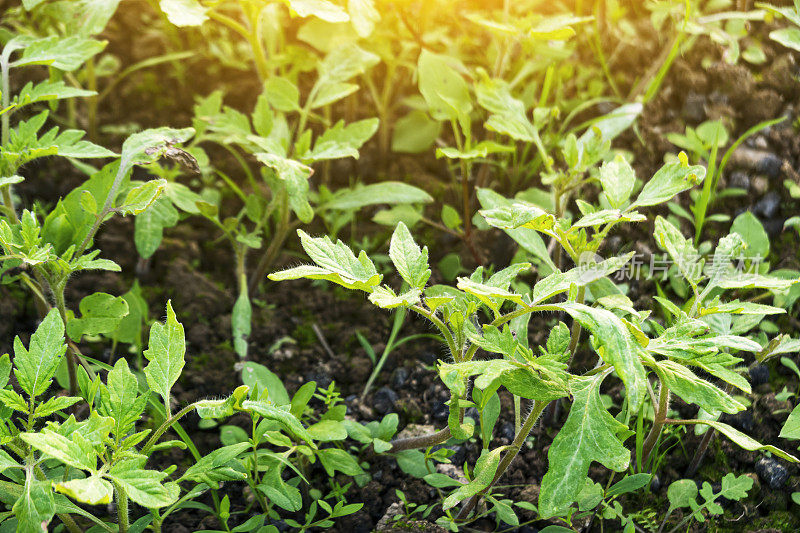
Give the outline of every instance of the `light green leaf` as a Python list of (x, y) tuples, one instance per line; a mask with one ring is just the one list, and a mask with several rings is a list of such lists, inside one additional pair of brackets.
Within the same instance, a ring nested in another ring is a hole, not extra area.
[(110, 503), (113, 496), (113, 488), (109, 482), (96, 475), (85, 478), (56, 483), (55, 486), (56, 491), (66, 495), (79, 502), (91, 505), (102, 505)]
[(275, 281), (304, 278), (317, 279), (325, 279), (349, 288), (371, 292), (373, 288), (380, 284), (382, 277), (377, 271), (374, 264), (363, 251), (356, 257), (347, 245), (340, 241), (335, 244), (327, 237), (313, 238), (301, 230), (298, 231), (303, 249), (318, 266), (303, 266), (271, 274), (269, 278)]
[(313, 441), (313, 436), (304, 428), (300, 422), (289, 410), (275, 406), (270, 403), (262, 401), (257, 401), (247, 400), (242, 402), (242, 406), (245, 410), (249, 410), (269, 420), (274, 420), (280, 423), (284, 429), (296, 437), (303, 440), (311, 447), (316, 449), (316, 445)]
[(157, 199), (149, 208), (139, 214), (135, 219), (134, 240), (138, 254), (144, 259), (151, 258), (162, 242), (164, 229), (175, 226), (179, 220), (179, 213), (168, 199), (162, 197)]
[(258, 363), (248, 361), (243, 364), (242, 369), (242, 383), (247, 386), (253, 391), (258, 391), (260, 393), (266, 390), (268, 393), (268, 399), (273, 403), (280, 406), (287, 405), (291, 403), (288, 393), (279, 377), (265, 366)]
[(399, 274), (412, 288), (423, 289), (431, 275), (431, 271), (428, 267), (428, 251), (427, 247), (420, 248), (414, 240), (405, 224), (399, 223), (392, 236), (390, 244), (389, 255)]
[(331, 23), (348, 22), (350, 18), (346, 11), (337, 5), (326, 0), (286, 0), (291, 9), (301, 17), (305, 17), (314, 16)]
[(232, 332), (234, 347), (237, 354), (242, 359), (246, 358), (248, 350), (248, 341), (251, 331), (252, 308), (246, 288), (240, 292), (234, 305), (231, 318), (232, 324)]
[(106, 385), (101, 385), (100, 404), (100, 414), (110, 417), (114, 420), (114, 435), (118, 438), (124, 438), (134, 427), (144, 410), (148, 399), (147, 395), (138, 395), (139, 385), (135, 375), (131, 372), (125, 359), (121, 358), (115, 364), (113, 369), (108, 373)]
[(56, 309), (52, 309), (45, 318), (31, 337), (29, 346), (27, 350), (18, 336), (14, 342), (14, 357), (15, 375), (20, 386), (30, 397), (39, 396), (47, 390), (62, 358), (66, 351), (67, 346), (64, 342), (64, 327), (61, 317)]
[(21, 58), (11, 63), (11, 67), (17, 67), (31, 65), (48, 65), (63, 71), (75, 71), (90, 58), (102, 51), (107, 43), (76, 35), (66, 37), (54, 36), (37, 39), (26, 38), (25, 47)]
[(640, 357), (640, 350), (637, 342), (624, 322), (612, 312), (604, 309), (590, 307), (582, 304), (574, 303), (556, 304), (593, 334), (593, 342), (598, 348), (598, 353), (604, 361), (613, 365), (615, 370), (626, 386), (628, 403), (632, 412), (638, 411), (644, 400), (647, 391), (646, 376)]
[(170, 411), (170, 390), (180, 376), (184, 365), (185, 344), (184, 327), (178, 322), (170, 301), (167, 306), (167, 318), (164, 324), (157, 322), (151, 327), (149, 345), (148, 349), (144, 351), (144, 355), (149, 362), (144, 371), (149, 387), (163, 398), (168, 412)]
[(494, 477), (506, 446), (501, 446), (490, 451), (484, 450), (476, 463), (472, 479), (469, 483), (462, 485), (452, 492), (443, 502), (443, 509), (446, 510), (452, 508), (462, 501), (477, 494), (489, 486)]
[(314, 212), (308, 202), (308, 195), (309, 187), (308, 180), (313, 173), (313, 169), (296, 161), (288, 159), (269, 153), (262, 152), (254, 154), (259, 161), (274, 171), (278, 179), (284, 183), (289, 197), (289, 204), (300, 220), (308, 224), (313, 218)]
[(71, 318), (67, 324), (67, 333), (72, 340), (79, 341), (83, 335), (91, 335), (108, 334), (114, 332), (129, 311), (127, 302), (121, 297), (115, 297), (107, 293), (97, 292), (82, 299), (79, 305), (81, 318)]
[(605, 162), (601, 167), (598, 176), (609, 204), (613, 207), (618, 209), (624, 207), (627, 203), (633, 190), (636, 177), (634, 171), (628, 162), (622, 155), (618, 154), (612, 161)]
[(411, 112), (395, 121), (393, 126), (392, 143), (391, 147), (394, 152), (405, 153), (420, 153), (428, 151), (431, 148), (441, 132), (442, 123), (431, 119), (425, 111), (417, 110), (412, 110)]
[(121, 486), (131, 500), (147, 508), (162, 508), (170, 505), (176, 501), (180, 494), (180, 487), (175, 483), (162, 484), (162, 480), (168, 475), (163, 472), (144, 469), (136, 459), (118, 463), (108, 472), (107, 477)]
[(14, 504), (12, 510), (18, 521), (16, 533), (47, 533), (49, 524), (56, 511), (53, 493), (49, 481), (37, 481), (31, 479), (32, 473), (26, 479), (23, 493)]
[(795, 440), (800, 439), (800, 406), (796, 406), (792, 411), (783, 426), (779, 435), (782, 438)]
[(397, 296), (391, 288), (384, 286), (379, 286), (374, 288), (368, 298), (370, 302), (379, 307), (385, 309), (393, 309), (399, 307), (409, 307), (419, 303), (422, 290), (418, 288), (413, 288)]
[(792, 463), (796, 463), (800, 462), (797, 458), (772, 445), (763, 445), (745, 434), (726, 424), (713, 420), (699, 420), (700, 423), (711, 426), (721, 432), (736, 444), (747, 451), (765, 451), (782, 458)]
[(353, 476), (360, 475), (364, 473), (355, 457), (343, 450), (338, 448), (327, 448), (321, 449), (316, 452), (324, 468), (329, 476), (334, 476), (336, 471), (341, 472), (346, 475)]
[(212, 488), (219, 488), (219, 482), (245, 479), (247, 476), (241, 463), (236, 457), (252, 446), (248, 441), (219, 448), (204, 456), (187, 470), (179, 480), (191, 480), (199, 483), (204, 482)]
[(751, 211), (746, 211), (736, 217), (731, 225), (730, 232), (739, 234), (742, 238), (746, 246), (744, 252), (747, 257), (752, 257), (765, 258), (769, 255), (770, 247), (769, 237), (760, 222)]
[(79, 469), (95, 472), (97, 467), (97, 455), (91, 443), (85, 439), (81, 433), (75, 431), (69, 438), (47, 428), (38, 433), (25, 433), (19, 434), (23, 441), (44, 454)]
[(599, 462), (610, 469), (619, 472), (626, 469), (630, 461), (630, 453), (620, 441), (617, 434), (625, 430), (625, 426), (616, 420), (603, 406), (599, 393), (600, 386), (607, 373), (603, 373), (596, 376), (573, 378), (570, 387), (574, 400), (567, 420), (553, 441), (548, 453), (549, 468), (542, 481), (539, 502), (539, 513), (542, 518), (551, 517), (563, 511), (576, 500), (587, 479), (590, 464), (594, 461)]
[(722, 412), (734, 414), (747, 408), (729, 395), (714, 385), (700, 378), (683, 365), (677, 362), (668, 360), (663, 360), (656, 363), (654, 368), (659, 377), (668, 388), (687, 402), (696, 404), (708, 412)]
[(333, 210), (348, 210), (359, 209), (366, 206), (384, 204), (390, 205), (433, 202), (433, 198), (426, 192), (419, 188), (402, 182), (388, 181), (379, 183), (364, 185), (359, 184), (352, 188), (338, 189), (329, 200), (318, 206), (318, 209)]
[(784, 28), (771, 31), (769, 35), (771, 39), (786, 47), (790, 48), (794, 50), (800, 51), (800, 28), (794, 27)]
[(630, 209), (645, 206), (655, 205), (666, 202), (674, 196), (702, 182), (706, 174), (706, 169), (699, 165), (689, 166), (686, 154), (681, 153), (679, 161), (665, 164), (644, 186), (635, 202), (631, 205)]
[(654, 236), (659, 247), (668, 253), (677, 266), (683, 277), (693, 285), (696, 285), (703, 277), (703, 263), (701, 262), (699, 253), (690, 240), (685, 238), (678, 228), (668, 221), (660, 216), (657, 216), (655, 223)]
[(299, 100), (300, 95), (297, 86), (288, 79), (281, 77), (271, 77), (266, 81), (264, 94), (272, 107), (283, 112), (292, 112), (300, 109)]
[(613, 257), (596, 263), (587, 261), (583, 264), (566, 272), (556, 272), (537, 282), (533, 289), (532, 296), (532, 303), (539, 303), (568, 290), (573, 285), (580, 287), (588, 285), (593, 282), (606, 277), (622, 268), (635, 255), (634, 251), (623, 256)]
[(349, 14), (351, 23), (359, 37), (364, 38), (368, 37), (373, 31), (376, 24), (380, 19), (380, 15), (376, 8), (373, 0), (348, 0), (347, 5), (347, 10)]
[(468, 85), (463, 78), (450, 64), (450, 60), (445, 56), (437, 55), (424, 48), (419, 57), (417, 73), (420, 92), (428, 104), (430, 114), (434, 119), (442, 121), (463, 119), (467, 118), (472, 109)]
[(509, 205), (500, 207), (481, 210), (480, 213), (489, 225), (495, 227), (507, 230), (511, 229), (524, 228), (545, 232), (553, 228), (555, 224), (555, 217), (542, 209), (534, 205), (517, 201)]
[(124, 216), (128, 214), (138, 215), (148, 209), (161, 195), (165, 189), (167, 182), (162, 179), (148, 181), (140, 185), (133, 187), (128, 193), (124, 201), (116, 209)]
[(197, 0), (160, 0), (160, 7), (172, 24), (179, 27), (194, 26), (198, 26), (202, 24), (208, 19), (207, 12), (208, 9), (200, 4)]

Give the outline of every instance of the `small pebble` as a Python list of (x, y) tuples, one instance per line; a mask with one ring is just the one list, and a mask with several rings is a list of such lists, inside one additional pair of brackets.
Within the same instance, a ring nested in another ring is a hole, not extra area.
[(403, 367), (399, 367), (392, 373), (391, 383), (393, 387), (398, 388), (402, 387), (406, 382), (409, 376), (409, 372), (407, 368)]
[(379, 414), (387, 414), (393, 410), (395, 404), (398, 399), (398, 396), (396, 392), (388, 387), (382, 387), (373, 395), (373, 407)]
[(746, 172), (740, 171), (733, 171), (728, 179), (728, 186), (732, 188), (741, 188), (739, 189), (749, 190), (750, 186), (750, 178)]
[(653, 492), (657, 492), (661, 489), (662, 485), (662, 483), (659, 476), (658, 475), (654, 475), (651, 480), (650, 486), (650, 490)]
[(782, 465), (779, 461), (769, 457), (763, 457), (757, 461), (755, 468), (756, 472), (759, 476), (771, 489), (776, 490), (781, 488), (785, 483), (789, 477), (789, 473), (786, 467)]
[(775, 179), (779, 177), (781, 173), (782, 161), (779, 157), (773, 154), (769, 154), (756, 163), (756, 171), (760, 174), (764, 175), (771, 179)]
[(778, 212), (780, 205), (780, 195), (774, 191), (770, 191), (759, 200), (753, 207), (753, 211), (761, 215), (765, 218), (773, 218)]
[(449, 415), (449, 410), (448, 406), (443, 403), (445, 402), (439, 402), (433, 405), (431, 412), (431, 416), (434, 422), (442, 422), (447, 420)]

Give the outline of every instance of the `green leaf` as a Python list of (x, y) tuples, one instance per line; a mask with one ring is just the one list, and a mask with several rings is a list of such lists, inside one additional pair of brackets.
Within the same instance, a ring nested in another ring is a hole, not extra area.
[(79, 97), (87, 97), (96, 94), (96, 92), (66, 85), (63, 81), (54, 81), (46, 80), (35, 85), (31, 82), (27, 83), (17, 94), (11, 101), (11, 104), (16, 106), (16, 109), (39, 102), (56, 100)]
[(412, 288), (423, 289), (431, 275), (431, 271), (428, 266), (428, 251), (427, 247), (420, 248), (414, 240), (405, 224), (399, 222), (392, 236), (390, 244), (389, 255), (399, 274)]
[(76, 479), (55, 484), (55, 490), (70, 497), (79, 502), (91, 505), (102, 505), (110, 503), (113, 496), (113, 488), (111, 484), (97, 475), (93, 475), (86, 478)]
[(176, 26), (180, 27), (193, 26), (199, 26), (208, 19), (207, 14), (208, 9), (200, 4), (199, 0), (160, 0), (159, 4), (161, 9), (166, 15), (169, 21)]
[(241, 463), (236, 457), (252, 446), (249, 442), (244, 442), (219, 448), (204, 456), (189, 468), (182, 476), (180, 480), (190, 480), (200, 483), (204, 482), (214, 489), (219, 488), (219, 482), (239, 480), (245, 479), (247, 476)]
[[(357, 76), (365, 73), (380, 62), (380, 56), (364, 50), (352, 42), (348, 42), (332, 50), (317, 66), (319, 76), (318, 87), (322, 88), (328, 84), (337, 84), (348, 81)], [(316, 106), (321, 105), (315, 101)]]
[(544, 232), (551, 229), (555, 226), (555, 217), (537, 206), (527, 203), (516, 201), (509, 205), (495, 208), (481, 210), (480, 213), (489, 225), (497, 228), (509, 230), (509, 229), (526, 228)]
[(625, 206), (629, 199), (634, 187), (636, 177), (634, 171), (626, 159), (620, 153), (611, 161), (606, 162), (601, 166), (598, 176), (609, 204), (613, 207), (619, 209)]
[(393, 152), (404, 153), (421, 153), (430, 150), (433, 145), (440, 134), (442, 126), (441, 122), (431, 119), (425, 111), (417, 110), (412, 110), (411, 112), (395, 121), (393, 128), (392, 141), (391, 147)]
[(493, 480), (506, 446), (501, 446), (490, 451), (484, 450), (476, 463), (472, 479), (469, 483), (462, 485), (452, 492), (443, 502), (443, 509), (447, 510), (452, 508), (462, 501), (479, 493), (491, 484)]
[(795, 27), (788, 28), (784, 28), (771, 31), (769, 35), (771, 39), (788, 48), (795, 50), (800, 51), (800, 29)]
[(800, 439), (800, 406), (796, 406), (792, 411), (783, 426), (779, 435), (782, 438), (795, 440)]
[(683, 479), (672, 482), (667, 491), (667, 496), (670, 503), (668, 513), (670, 513), (675, 509), (692, 507), (696, 505), (696, 500), (698, 493), (698, 487), (694, 480), (688, 479)]
[(30, 65), (48, 65), (63, 71), (75, 71), (89, 59), (103, 50), (106, 43), (89, 38), (75, 35), (66, 37), (54, 36), (39, 39), (19, 38), (14, 41), (25, 39), (25, 47), (21, 58), (10, 63), (11, 68)]
[(539, 303), (568, 290), (574, 285), (578, 287), (586, 286), (619, 270), (634, 256), (635, 251), (623, 256), (613, 257), (597, 263), (587, 261), (577, 267), (566, 272), (555, 272), (536, 283), (532, 293), (532, 303)]
[(730, 232), (739, 234), (742, 238), (746, 246), (744, 254), (748, 257), (766, 258), (769, 254), (770, 246), (769, 238), (760, 221), (750, 211), (746, 211), (736, 217), (731, 225)]
[(538, 133), (535, 127), (528, 118), (525, 104), (513, 96), (508, 83), (499, 79), (491, 79), (485, 78), (476, 85), (476, 97), (480, 106), (492, 113), (484, 125), (487, 129), (510, 137), (516, 140), (527, 142), (534, 142), (538, 137)]
[(352, 25), (358, 35), (363, 38), (367, 37), (373, 32), (375, 25), (380, 19), (380, 15), (376, 8), (373, 0), (348, 0), (347, 4), (347, 8)]
[(184, 365), (185, 345), (184, 327), (178, 322), (170, 301), (167, 306), (167, 318), (164, 324), (157, 322), (151, 327), (149, 345), (148, 349), (144, 351), (144, 355), (149, 362), (144, 371), (149, 387), (163, 398), (168, 412), (170, 411), (170, 390), (180, 376)]
[(175, 483), (162, 484), (162, 480), (168, 475), (164, 472), (143, 469), (138, 460), (129, 460), (118, 463), (111, 468), (106, 476), (121, 486), (131, 500), (147, 508), (161, 508), (171, 505), (178, 499), (180, 492), (180, 487)]
[(303, 440), (312, 448), (316, 448), (312, 436), (302, 425), (298, 419), (287, 410), (263, 401), (257, 401), (247, 400), (242, 403), (243, 408), (254, 412), (269, 420), (274, 420), (280, 423), (284, 429), (296, 437)]
[(492, 141), (482, 141), (467, 150), (462, 150), (452, 147), (437, 148), (436, 153), (436, 158), (445, 157), (452, 159), (471, 159), (486, 158), (489, 154), (504, 152), (510, 152), (514, 151), (514, 147), (497, 143)]
[(328, 22), (334, 23), (343, 22), (347, 22), (350, 18), (346, 11), (337, 5), (327, 0), (286, 0), (291, 10), (301, 17), (305, 17), (314, 16)]
[(326, 129), (324, 133), (316, 139), (313, 150), (302, 155), (301, 159), (308, 163), (319, 161), (351, 157), (355, 159), (359, 159), (359, 150), (367, 140), (371, 138), (377, 130), (379, 122), (377, 118), (358, 121), (345, 125), (344, 121), (340, 120), (333, 126)]
[(47, 428), (38, 433), (24, 433), (20, 434), (21, 439), (37, 450), (66, 464), (79, 469), (95, 472), (97, 467), (97, 455), (91, 443), (85, 439), (80, 432), (74, 432), (69, 438)]
[(463, 78), (450, 64), (450, 60), (447, 56), (437, 55), (424, 48), (419, 57), (417, 70), (419, 89), (428, 105), (431, 116), (438, 121), (455, 120), (468, 120), (468, 116), (472, 109), (468, 85)]
[(700, 260), (700, 255), (690, 240), (685, 238), (678, 228), (662, 217), (658, 216), (655, 222), (654, 236), (659, 247), (667, 252), (675, 263), (685, 279), (695, 286), (703, 277), (703, 264)]
[(34, 410), (34, 417), (39, 418), (48, 416), (56, 412), (66, 409), (82, 399), (78, 397), (61, 396), (57, 396), (49, 399), (45, 402), (37, 405)]
[(155, 162), (162, 157), (175, 155), (176, 151), (182, 153), (175, 145), (186, 141), (194, 135), (194, 128), (175, 129), (163, 127), (161, 128), (149, 129), (133, 134), (126, 139), (122, 146), (120, 166), (120, 172), (125, 172), (135, 165), (145, 165)]
[(89, 335), (108, 334), (114, 332), (118, 327), (122, 320), (129, 312), (128, 305), (123, 297), (115, 297), (109, 294), (99, 292), (90, 295), (82, 299), (79, 305), (81, 318), (71, 318), (67, 324), (67, 333), (72, 340), (79, 341), (83, 335)]
[(283, 112), (292, 112), (300, 109), (299, 100), (299, 90), (290, 80), (280, 77), (271, 77), (266, 81), (264, 94), (272, 107)]
[(242, 383), (247, 386), (253, 391), (259, 391), (259, 394), (264, 391), (268, 391), (268, 399), (275, 404), (281, 406), (287, 405), (291, 403), (287, 392), (280, 378), (263, 365), (248, 361), (243, 364), (242, 369)]
[(598, 353), (603, 360), (613, 365), (616, 372), (622, 380), (626, 387), (627, 400), (632, 412), (638, 411), (644, 400), (647, 390), (646, 375), (640, 357), (640, 350), (630, 331), (623, 321), (610, 311), (575, 303), (556, 304), (576, 320), (593, 335), (593, 342), (598, 348)]
[(234, 347), (237, 354), (242, 359), (246, 358), (248, 350), (248, 341), (251, 331), (252, 308), (246, 288), (240, 292), (234, 305), (231, 318), (232, 324), (232, 332)]
[(16, 533), (47, 533), (49, 524), (56, 511), (53, 493), (49, 481), (37, 481), (31, 479), (32, 473), (26, 479), (23, 493), (14, 504), (12, 510), (18, 521)]
[(29, 346), (27, 350), (18, 336), (14, 342), (14, 355), (15, 375), (20, 386), (31, 398), (41, 395), (49, 388), (53, 377), (67, 348), (64, 342), (64, 326), (61, 318), (57, 310), (52, 309), (45, 318), (31, 337)]
[(656, 363), (654, 368), (659, 377), (668, 388), (687, 402), (696, 404), (708, 412), (722, 412), (734, 414), (747, 408), (729, 395), (714, 385), (700, 378), (680, 363), (668, 360), (663, 360)]
[(698, 420), (699, 423), (711, 426), (719, 431), (726, 436), (737, 445), (748, 451), (765, 451), (782, 458), (790, 462), (795, 463), (800, 462), (797, 458), (792, 455), (787, 453), (782, 450), (771, 445), (763, 445), (745, 434), (726, 424), (713, 420)]
[(549, 468), (542, 481), (539, 502), (539, 513), (542, 518), (547, 518), (563, 512), (568, 506), (576, 500), (587, 479), (590, 464), (594, 461), (599, 462), (609, 469), (620, 472), (627, 468), (630, 461), (630, 453), (616, 435), (627, 429), (604, 409), (599, 393), (600, 384), (608, 373), (603, 373), (596, 376), (573, 378), (570, 387), (574, 400), (567, 420), (553, 441), (548, 453)]
[(168, 199), (161, 197), (156, 200), (149, 208), (139, 214), (135, 219), (134, 240), (138, 254), (144, 259), (151, 258), (162, 242), (164, 229), (175, 226), (179, 220), (179, 213)]
[(313, 219), (314, 212), (307, 200), (309, 188), (308, 180), (313, 173), (313, 169), (296, 161), (288, 159), (273, 154), (261, 152), (254, 155), (262, 163), (273, 170), (278, 179), (282, 181), (289, 197), (289, 205), (301, 221), (308, 223)]
[(142, 213), (152, 206), (161, 195), (165, 189), (167, 182), (162, 179), (148, 181), (131, 189), (122, 204), (116, 207), (119, 213), (124, 216), (128, 214), (138, 215)]
[(359, 184), (352, 188), (339, 189), (324, 203), (319, 205), (317, 209), (334, 210), (353, 210), (372, 205), (388, 204), (390, 205), (420, 203), (432, 203), (434, 198), (421, 189), (402, 182), (387, 181), (384, 182), (366, 185)]
[(341, 472), (346, 475), (353, 476), (360, 475), (364, 473), (355, 457), (343, 450), (338, 448), (326, 448), (315, 451), (321, 463), (330, 477), (334, 476), (336, 471)]
[(138, 395), (139, 384), (136, 376), (131, 372), (125, 359), (121, 358), (115, 364), (113, 369), (109, 371), (106, 385), (101, 385), (100, 404), (100, 414), (110, 417), (114, 420), (114, 435), (120, 439), (128, 435), (132, 430), (144, 411), (148, 399), (147, 395)]
[(679, 161), (665, 164), (644, 186), (635, 202), (631, 205), (630, 209), (645, 206), (656, 205), (667, 201), (677, 194), (693, 187), (702, 182), (706, 174), (706, 169), (699, 165), (690, 166), (685, 154), (681, 153)]
[(369, 292), (381, 283), (382, 275), (378, 274), (374, 264), (363, 251), (356, 257), (347, 245), (340, 240), (335, 244), (327, 237), (313, 238), (301, 230), (298, 231), (303, 248), (317, 266), (302, 266), (270, 274), (269, 279), (276, 281), (304, 278), (315, 279), (324, 279), (351, 289), (363, 290)]
[(12, 365), (10, 358), (8, 354), (5, 354), (0, 357), (0, 389), (5, 388), (9, 381)]

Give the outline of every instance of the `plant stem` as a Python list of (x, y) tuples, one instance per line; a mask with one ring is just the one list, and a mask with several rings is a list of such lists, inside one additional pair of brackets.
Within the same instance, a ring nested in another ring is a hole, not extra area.
[(250, 279), (248, 286), (251, 295), (258, 289), (259, 284), (275, 261), (292, 227), (289, 220), (289, 216), (288, 197), (285, 191), (282, 191), (280, 220), (269, 246), (261, 257), (255, 270)]
[(659, 402), (655, 409), (653, 426), (650, 431), (643, 445), (642, 465), (639, 465), (641, 471), (648, 462), (658, 440), (660, 436), (662, 428), (666, 422), (666, 417), (669, 405), (669, 390), (662, 381), (659, 388)]
[(491, 490), (496, 483), (502, 476), (518, 454), (539, 417), (549, 402), (540, 401), (536, 400), (520, 431), (516, 435), (514, 440), (506, 452), (501, 460), (494, 477), (490, 484), (478, 494), (470, 498), (464, 505), (457, 516), (457, 520), (465, 520), (476, 506), (482, 496)]
[(196, 405), (194, 403), (185, 407), (175, 414), (168, 416), (152, 435), (140, 452), (143, 455), (147, 455), (150, 450), (156, 443), (159, 438), (166, 432), (169, 427), (191, 411), (195, 409)]
[[(4, 53), (0, 58), (0, 91), (2, 94), (2, 108), (8, 108), (10, 104), (10, 78), (8, 57)], [(10, 118), (11, 110), (0, 115), (1, 128), (0, 139), (0, 146), (4, 151), (9, 144), (10, 130)], [(9, 215), (14, 223), (18, 222), (18, 219), (11, 191), (11, 185), (6, 185), (2, 190), (3, 203), (9, 213)]]
[[(77, 392), (76, 359), (76, 355), (69, 345), (66, 352), (67, 358), (67, 362), (70, 390), (70, 396), (75, 396)], [(60, 283), (55, 286), (51, 283), (57, 308), (59, 312), (65, 327), (65, 329), (68, 321), (64, 296), (64, 284)]]
[(115, 498), (117, 506), (118, 519), (119, 533), (127, 533), (129, 526), (129, 521), (128, 498), (124, 488), (114, 480), (113, 484), (115, 492)]
[(395, 453), (406, 450), (425, 448), (443, 443), (450, 439), (451, 435), (449, 427), (434, 433), (420, 436), (400, 439), (396, 439), (392, 441), (392, 447), (387, 453)]

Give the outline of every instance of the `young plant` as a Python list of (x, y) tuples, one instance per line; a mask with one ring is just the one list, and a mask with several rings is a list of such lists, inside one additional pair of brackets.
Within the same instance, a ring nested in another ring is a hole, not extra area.
[[(607, 276), (626, 266), (633, 253), (587, 264), (586, 253), (596, 254), (611, 229), (620, 223), (646, 220), (639, 209), (663, 203), (704, 179), (703, 167), (689, 166), (685, 155), (666, 165), (648, 181), (633, 201), (635, 173), (621, 157), (605, 163), (598, 174), (609, 208), (598, 208), (579, 201), (582, 216), (576, 221), (558, 217), (531, 204), (498, 200), (499, 206), (480, 212), (488, 224), (505, 230), (524, 244), (535, 231), (555, 240), (578, 266), (568, 271), (557, 270), (537, 282), (530, 291), (518, 292), (509, 288), (517, 277), (531, 268), (529, 263), (516, 263), (488, 277), (481, 266), (455, 286), (426, 286), (430, 275), (427, 249), (418, 247), (405, 225), (397, 225), (388, 254), (407, 287), (400, 293), (381, 283), (382, 276), (364, 252), (357, 256), (343, 243), (310, 236), (299, 230), (301, 243), (314, 263), (269, 275), (272, 280), (323, 279), (368, 294), (370, 302), (384, 309), (405, 308), (428, 319), (444, 337), (450, 360), (438, 362), (438, 375), (450, 392), (448, 426), (432, 434), (393, 441), (390, 453), (442, 444), (452, 438), (463, 440), (473, 436), (476, 426), (464, 416), (466, 408), (486, 409), (489, 399), (501, 387), (529, 403), (511, 445), (484, 449), (469, 481), (454, 489), (443, 502), (444, 511), (463, 503), (457, 519), (468, 520), (481, 497), (490, 492), (519, 452), (542, 411), (554, 400), (572, 398), (571, 411), (548, 452), (549, 468), (542, 481), (538, 509), (539, 517), (567, 516), (585, 484), (590, 463), (597, 462), (618, 473), (630, 466), (631, 450), (623, 443), (636, 432), (629, 430), (630, 421), (641, 416), (654, 377), (658, 385), (654, 422), (638, 453), (639, 465), (647, 463), (665, 424), (705, 424), (717, 429), (747, 450), (765, 450), (795, 463), (797, 458), (771, 446), (764, 446), (729, 426), (714, 420), (677, 420), (666, 418), (671, 393), (712, 413), (735, 413), (745, 408), (733, 396), (691, 371), (695, 366), (747, 392), (749, 384), (730, 367), (741, 361), (732, 351), (761, 351), (761, 345), (720, 326), (738, 315), (782, 313), (782, 309), (738, 300), (721, 300), (722, 291), (755, 287), (782, 290), (796, 281), (737, 271), (730, 259), (742, 241), (738, 233), (721, 240), (713, 268), (692, 271), (691, 243), (663, 219), (656, 219), (656, 240), (671, 256), (692, 285), (695, 294), (687, 313), (670, 304), (675, 324), (666, 329), (649, 318), (650, 311), (637, 311)], [(531, 349), (527, 343), (528, 320), (547, 312), (558, 312), (573, 318), (573, 326), (553, 329), (546, 347)], [(616, 418), (604, 406), (599, 396), (600, 386), (613, 372), (624, 384), (624, 405)], [(581, 328), (588, 329), (597, 364), (585, 373), (576, 373), (569, 364), (580, 343)], [(476, 402), (470, 392), (472, 387), (482, 391)], [(589, 295), (597, 302), (587, 305)]]

